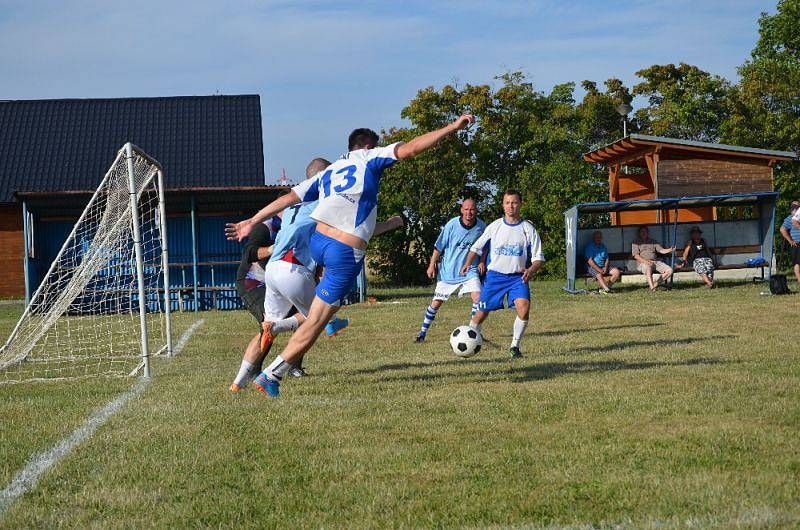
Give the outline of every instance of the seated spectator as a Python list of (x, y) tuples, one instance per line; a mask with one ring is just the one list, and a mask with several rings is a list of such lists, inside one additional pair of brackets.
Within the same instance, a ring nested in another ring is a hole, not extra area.
[[(602, 241), (602, 233), (596, 230), (593, 234), (593, 241), (587, 244), (584, 250), (584, 256), (587, 261), (587, 270), (590, 275), (597, 280), (601, 288), (601, 292), (606, 293), (610, 292), (612, 286), (620, 277), (620, 270), (617, 268), (609, 268), (609, 257), (607, 248)], [(609, 275), (608, 281), (604, 278)]]
[(707, 288), (714, 288), (713, 278), (714, 270), (714, 264), (711, 250), (702, 236), (702, 231), (698, 226), (694, 226), (690, 231), (691, 239), (687, 243), (683, 253), (683, 266), (692, 265), (696, 273), (701, 276)]
[[(649, 237), (649, 229), (645, 226), (641, 226), (638, 231), (639, 238), (632, 243), (632, 254), (637, 263), (637, 269), (645, 276), (651, 291), (655, 291), (662, 282), (670, 278), (673, 273), (673, 269), (662, 261), (658, 260), (657, 254), (665, 255), (674, 251), (674, 247), (668, 248), (664, 248), (656, 241)], [(653, 279), (653, 271), (660, 273), (656, 280)]]

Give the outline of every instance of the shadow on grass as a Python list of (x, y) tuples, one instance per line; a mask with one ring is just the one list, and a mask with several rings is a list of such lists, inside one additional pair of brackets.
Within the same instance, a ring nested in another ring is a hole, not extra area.
[[(737, 337), (733, 335), (716, 335), (696, 338), (690, 337), (682, 339), (662, 339), (621, 342), (598, 346), (592, 346), (572, 349), (559, 355), (565, 355), (614, 351), (618, 351), (630, 348), (643, 347), (661, 348), (670, 346), (689, 345), (711, 340), (718, 340)], [(351, 373), (360, 375), (375, 374), (387, 371), (457, 365), (463, 366), (468, 363), (481, 365), (488, 364), (514, 366), (509, 364), (511, 360), (507, 357), (467, 359), (451, 358), (445, 360), (429, 362), (409, 362), (386, 364), (371, 368), (356, 370)], [(417, 379), (415, 376), (407, 379)]]
[(599, 361), (580, 361), (557, 363), (544, 363), (529, 365), (521, 365), (517, 362), (513, 362), (485, 359), (478, 362), (485, 363), (492, 363), (506, 366), (500, 370), (445, 373), (428, 373), (417, 375), (380, 377), (380, 381), (384, 382), (421, 381), (429, 381), (449, 379), (472, 379), (478, 381), (506, 380), (510, 377), (512, 382), (524, 382), (545, 380), (574, 374), (653, 369), (673, 367), (686, 367), (706, 365), (728, 364), (732, 361), (702, 357), (678, 361), (644, 361), (632, 362), (615, 359)]
[(638, 323), (590, 327), (577, 328), (561, 330), (555, 330), (539, 332), (534, 332), (529, 334), (530, 336), (543, 337), (554, 337), (586, 332), (609, 330), (615, 330), (629, 328), (647, 328), (660, 326), (664, 326), (664, 323), (656, 322), (652, 323)]

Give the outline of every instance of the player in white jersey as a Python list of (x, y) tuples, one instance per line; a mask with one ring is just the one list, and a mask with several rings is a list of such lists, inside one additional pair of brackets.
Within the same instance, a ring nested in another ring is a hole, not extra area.
[(473, 262), (484, 250), (486, 243), (490, 244), (491, 259), (478, 304), (478, 311), (470, 322), (470, 327), (480, 331), (480, 326), (491, 311), (503, 308), (505, 298), (509, 307), (513, 304), (518, 314), (513, 326), (513, 338), (509, 352), (513, 358), (522, 357), (519, 345), (528, 323), (530, 304), (530, 291), (528, 282), (541, 267), (544, 261), (540, 237), (530, 222), (522, 220), (520, 214), (522, 199), (520, 192), (509, 188), (504, 194), (503, 201), (504, 216), (490, 224), (471, 248), (461, 272), (463, 276), (468, 272)]
[(437, 277), (436, 266), (441, 257), (437, 282), (433, 299), (426, 308), (423, 321), (415, 342), (420, 343), (424, 342), (428, 330), (442, 304), (453, 294), (458, 291), (460, 296), (468, 293), (472, 299), (472, 316), (476, 314), (481, 288), (480, 276), (485, 272), (485, 265), (483, 261), (469, 270), (466, 277), (460, 274), (460, 270), (471, 247), (483, 232), (486, 226), (484, 222), (477, 217), (477, 208), (473, 199), (467, 198), (462, 203), (460, 211), (461, 215), (450, 220), (445, 224), (436, 241), (427, 272), (428, 277), (432, 279)]
[(295, 186), (290, 193), (267, 206), (250, 219), (227, 227), (226, 232), (230, 239), (240, 239), (246, 236), (255, 224), (294, 204), (320, 200), (311, 217), (317, 221), (317, 228), (311, 240), (312, 255), (316, 261), (325, 267), (326, 272), (317, 288), (314, 300), (306, 320), (296, 331), (283, 351), (257, 379), (256, 383), (269, 397), (279, 397), (279, 382), (301, 355), (313, 345), (322, 329), (339, 307), (341, 299), (349, 293), (363, 266), (366, 248), (375, 228), (378, 192), (382, 172), (399, 160), (415, 156), (432, 147), (445, 137), (469, 126), (475, 119), (470, 115), (464, 115), (445, 127), (422, 135), (406, 143), (398, 143), (378, 148), (378, 135), (369, 129), (357, 129), (351, 133), (348, 144), (349, 152), (329, 167), (319, 176)]

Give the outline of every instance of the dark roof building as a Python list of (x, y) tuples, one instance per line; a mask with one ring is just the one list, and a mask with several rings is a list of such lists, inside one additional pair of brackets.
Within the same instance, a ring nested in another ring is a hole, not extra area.
[(260, 101), (259, 95), (238, 95), (108, 99), (83, 99), (6, 101), (0, 102), (0, 203), (14, 202), (14, 192), (93, 191), (112, 162), (118, 149), (127, 142), (133, 142), (159, 161), (165, 169), (167, 188), (221, 187), (226, 186), (260, 186), (264, 184), (264, 169)]
[[(260, 100), (258, 95), (105, 99), (83, 99), (0, 101), (0, 270), (0, 297), (20, 296), (36, 288), (73, 225), (124, 143), (132, 142), (158, 161), (164, 169), (172, 275), (171, 284), (178, 289), (180, 307), (184, 307), (185, 288), (191, 285), (190, 307), (221, 307), (228, 299), (234, 306), (239, 302), (232, 284), (240, 252), (239, 243), (226, 241), (223, 232), (224, 223), (242, 219), (277, 197), (286, 186), (265, 186)], [(27, 233), (23, 220), (23, 204), (28, 216)]]

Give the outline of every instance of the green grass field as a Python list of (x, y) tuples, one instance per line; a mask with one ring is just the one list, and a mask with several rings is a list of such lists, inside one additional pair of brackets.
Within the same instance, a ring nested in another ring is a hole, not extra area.
[[(463, 361), (449, 352), (448, 333), (467, 319), (467, 299), (446, 303), (422, 346), (412, 343), (431, 290), (379, 290), (380, 303), (347, 308), (352, 325), (337, 339), (321, 339), (307, 357), (308, 379), (286, 381), (281, 400), (270, 401), (254, 390), (233, 397), (227, 390), (255, 324), (246, 312), (209, 312), (179, 357), (154, 361), (154, 378), (147, 389), (58, 464), (0, 518), (0, 527), (163, 527), (364, 528), (495, 527), (774, 528), (800, 527), (800, 354), (797, 346), (798, 298), (761, 296), (763, 285), (725, 285), (714, 292), (687, 286), (653, 294), (639, 287), (607, 296), (572, 296), (560, 293), (560, 282), (535, 282), (531, 324), (522, 346), (526, 358), (512, 362), (507, 356), (513, 313), (492, 314), (484, 329), (487, 344), (477, 357)], [(77, 382), (0, 386), (0, 489), (5, 487), (33, 454), (51, 448), (103, 405), (132, 386), (133, 379), (100, 379)], [(2, 306), (0, 328), (10, 330), (21, 308)], [(194, 321), (194, 313), (176, 317), (176, 338)]]

